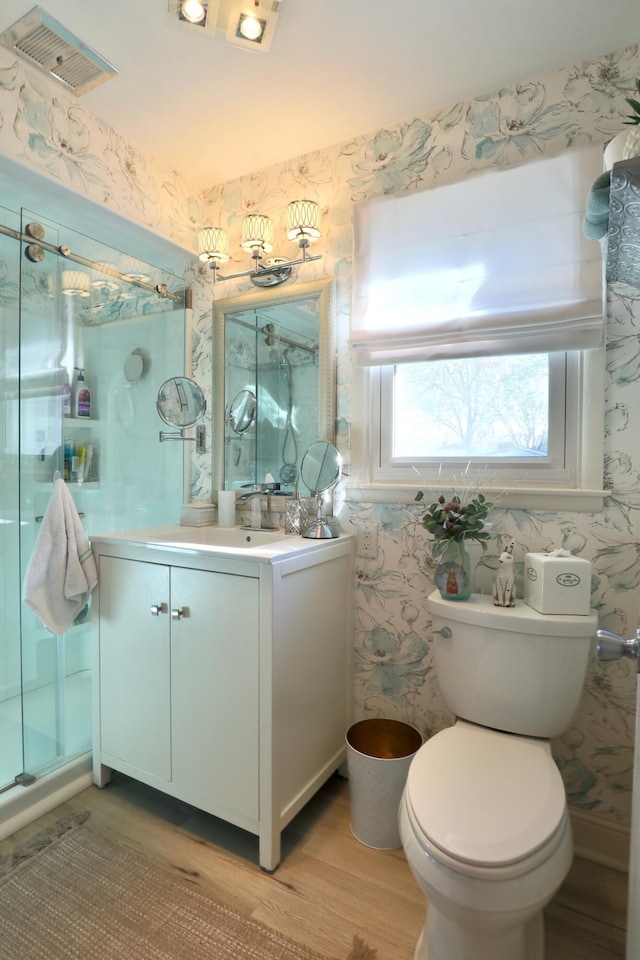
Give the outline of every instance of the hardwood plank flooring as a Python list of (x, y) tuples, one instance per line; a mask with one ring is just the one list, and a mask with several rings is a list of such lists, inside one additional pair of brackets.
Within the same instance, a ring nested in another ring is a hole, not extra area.
[[(67, 812), (90, 809), (92, 828), (115, 842), (126, 844), (203, 894), (265, 924), (331, 958), (346, 960), (357, 936), (376, 952), (376, 960), (410, 960), (423, 922), (425, 904), (401, 851), (380, 851), (367, 848), (351, 835), (347, 781), (333, 776), (288, 827), (283, 836), (283, 861), (272, 876), (259, 869), (257, 838), (116, 773), (106, 789), (89, 788), (0, 844), (0, 856)], [(624, 957), (627, 875), (576, 857), (569, 877), (546, 912), (547, 960), (611, 960)]]

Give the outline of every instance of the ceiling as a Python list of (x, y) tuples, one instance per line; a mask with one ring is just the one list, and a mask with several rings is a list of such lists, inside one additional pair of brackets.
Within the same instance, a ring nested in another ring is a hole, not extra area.
[[(197, 192), (240, 175), (413, 118), (556, 68), (615, 51), (640, 40), (640, 3), (636, 0), (462, 0), (439, 3), (428, 0), (282, 0), (276, 32), (269, 53), (252, 52), (227, 44), (221, 34), (205, 35), (172, 26), (167, 0), (109, 0), (101, 5), (83, 0), (43, 0), (43, 9), (120, 70), (118, 76), (81, 96), (78, 102), (164, 166), (178, 171)], [(0, 14), (0, 32), (33, 7), (35, 0), (12, 0)]]

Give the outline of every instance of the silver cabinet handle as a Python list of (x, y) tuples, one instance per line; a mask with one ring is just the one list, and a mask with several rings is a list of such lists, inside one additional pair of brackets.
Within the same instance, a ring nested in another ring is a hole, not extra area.
[(161, 603), (159, 604), (152, 604), (150, 608), (150, 612), (152, 616), (157, 616), (163, 612), (163, 606), (165, 606)]
[(171, 611), (171, 616), (173, 620), (180, 620), (183, 616), (185, 612), (183, 608), (173, 608)]
[(635, 636), (629, 639), (625, 639), (615, 633), (602, 629), (596, 630), (596, 637), (597, 641), (596, 652), (599, 659), (605, 661), (615, 660), (625, 657), (634, 658), (639, 660), (639, 670), (640, 668), (640, 627), (637, 627)]

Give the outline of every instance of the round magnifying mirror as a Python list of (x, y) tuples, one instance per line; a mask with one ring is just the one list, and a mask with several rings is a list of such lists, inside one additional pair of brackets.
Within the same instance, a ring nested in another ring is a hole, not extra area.
[(325, 441), (317, 441), (311, 445), (305, 453), (301, 465), (301, 478), (313, 496), (325, 491), (335, 484), (340, 477), (341, 460), (339, 452), (332, 443)]
[(256, 396), (251, 390), (246, 389), (237, 393), (229, 406), (227, 417), (229, 424), (236, 434), (242, 434), (254, 423), (256, 414)]
[(317, 497), (317, 514), (315, 520), (302, 535), (306, 538), (321, 539), (333, 538), (337, 536), (325, 520), (323, 512), (323, 503), (321, 494), (336, 484), (340, 476), (341, 466), (341, 458), (337, 449), (332, 443), (325, 441), (317, 441), (308, 448), (303, 457), (300, 470), (301, 478), (313, 496)]
[(202, 390), (196, 382), (186, 377), (174, 377), (164, 382), (158, 391), (156, 407), (159, 415), (165, 423), (182, 428), (194, 426), (203, 419), (206, 409), (206, 401)]

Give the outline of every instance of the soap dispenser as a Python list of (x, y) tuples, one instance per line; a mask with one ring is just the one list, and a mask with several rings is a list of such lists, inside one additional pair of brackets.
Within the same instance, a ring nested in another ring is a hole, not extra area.
[(78, 375), (74, 385), (73, 408), (73, 416), (80, 418), (85, 417), (87, 418), (91, 416), (91, 398), (90, 391), (85, 381), (84, 374), (84, 368), (77, 368), (73, 368), (78, 371)]

